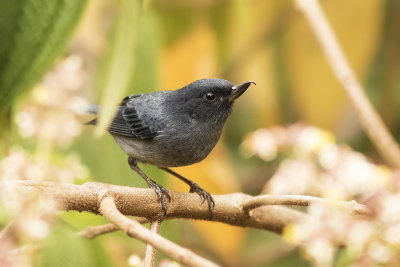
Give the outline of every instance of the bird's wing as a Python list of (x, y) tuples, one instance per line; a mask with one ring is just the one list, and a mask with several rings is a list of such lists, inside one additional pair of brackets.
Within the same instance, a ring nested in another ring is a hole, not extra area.
[(158, 132), (150, 127), (146, 122), (146, 118), (141, 118), (138, 114), (134, 106), (128, 106), (126, 105), (132, 97), (138, 97), (141, 95), (135, 95), (128, 98), (128, 97), (123, 100), (119, 109), (111, 124), (108, 129), (110, 133), (122, 135), (128, 137), (132, 137), (139, 138), (143, 140), (151, 140), (157, 136)]

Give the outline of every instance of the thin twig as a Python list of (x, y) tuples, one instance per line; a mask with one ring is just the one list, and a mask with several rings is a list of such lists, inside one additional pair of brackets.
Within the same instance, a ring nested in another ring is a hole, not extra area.
[(118, 210), (113, 198), (114, 197), (107, 196), (100, 201), (99, 209), (100, 213), (112, 223), (116, 225), (128, 235), (150, 244), (159, 250), (162, 251), (170, 256), (178, 262), (188, 266), (199, 266), (208, 267), (206, 266), (214, 267), (219, 266), (197, 255), (191, 251), (176, 244), (149, 230), (136, 221), (128, 219)]
[(98, 236), (101, 235), (117, 231), (119, 230), (119, 228), (113, 224), (109, 223), (107, 224), (106, 224), (98, 226), (90, 226), (81, 231), (77, 233), (77, 236), (84, 237), (89, 239), (93, 239)]
[[(92, 226), (88, 227), (81, 231), (77, 233), (78, 236), (88, 238), (88, 239), (92, 239), (98, 236), (120, 230), (118, 227), (113, 224), (109, 223), (110, 224), (106, 224), (97, 226)], [(142, 217), (138, 217), (133, 219), (142, 224), (148, 222), (148, 219)]]
[(365, 94), (364, 90), (356, 78), (346, 59), (324, 14), (319, 4), (318, 0), (295, 0), (298, 7), (305, 15), (314, 31), (337, 78), (345, 90), (352, 104), (355, 109), (363, 127), (369, 137), (383, 158), (393, 167), (400, 168), (400, 148), (379, 116), (372, 106)]
[(360, 204), (353, 200), (349, 202), (322, 198), (310, 196), (298, 195), (259, 195), (251, 199), (243, 204), (243, 209), (247, 212), (258, 207), (269, 205), (285, 205), (304, 206), (308, 206), (314, 203), (322, 203), (336, 207), (341, 208), (356, 214), (363, 215), (371, 215), (371, 210), (367, 206)]
[[(144, 267), (152, 267), (154, 266), (156, 250), (151, 244), (147, 244), (145, 257), (144, 262)], [(153, 232), (159, 234), (161, 224), (161, 220), (157, 220), (152, 222), (151, 221), (150, 230)]]

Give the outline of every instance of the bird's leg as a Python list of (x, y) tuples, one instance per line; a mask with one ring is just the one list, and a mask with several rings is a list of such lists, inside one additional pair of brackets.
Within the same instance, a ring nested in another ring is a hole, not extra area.
[(166, 197), (169, 201), (171, 200), (171, 196), (168, 190), (161, 186), (151, 179), (138, 167), (136, 162), (134, 158), (130, 157), (128, 159), (128, 163), (131, 169), (138, 173), (146, 182), (150, 188), (154, 190), (158, 198), (158, 201), (161, 202), (162, 207), (164, 214), (165, 217), (167, 210), (165, 199), (164, 197)]
[(196, 193), (200, 196), (203, 201), (207, 201), (208, 206), (210, 213), (212, 219), (213, 217), (213, 213), (215, 205), (215, 203), (212, 197), (208, 192), (203, 189), (196, 183), (184, 177), (179, 174), (168, 168), (165, 168), (161, 167), (159, 168), (178, 178), (190, 186), (190, 193)]

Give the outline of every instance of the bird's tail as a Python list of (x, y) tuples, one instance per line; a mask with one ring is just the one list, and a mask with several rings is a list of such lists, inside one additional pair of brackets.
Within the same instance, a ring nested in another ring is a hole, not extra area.
[(94, 119), (90, 121), (85, 123), (85, 125), (97, 125), (97, 118)]
[[(95, 114), (96, 116), (99, 113), (100, 107), (99, 105), (87, 105), (84, 110), (83, 113)], [(97, 123), (97, 118), (96, 118), (84, 124), (89, 125), (96, 125)]]
[(85, 111), (85, 113), (95, 114), (96, 115), (98, 114), (100, 109), (99, 105), (88, 105)]

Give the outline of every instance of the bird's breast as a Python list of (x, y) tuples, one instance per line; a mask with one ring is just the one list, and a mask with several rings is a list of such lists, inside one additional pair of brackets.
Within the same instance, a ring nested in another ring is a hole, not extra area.
[(217, 143), (222, 131), (222, 127), (214, 127), (209, 129), (195, 123), (182, 126), (170, 125), (170, 127), (166, 126), (162, 132), (152, 140), (143, 140), (113, 135), (118, 144), (127, 154), (140, 162), (147, 163), (160, 167), (175, 167), (189, 165), (196, 163), (204, 159), (210, 153)]

